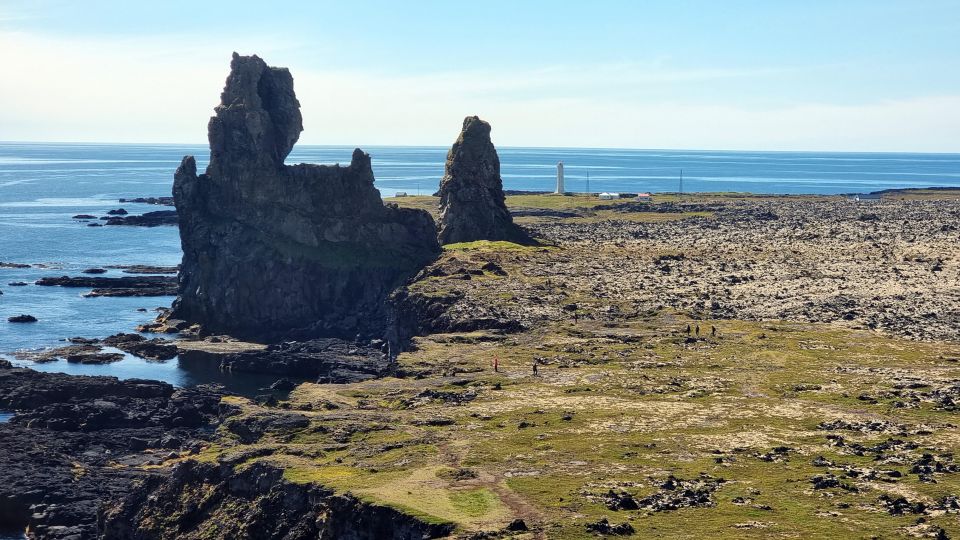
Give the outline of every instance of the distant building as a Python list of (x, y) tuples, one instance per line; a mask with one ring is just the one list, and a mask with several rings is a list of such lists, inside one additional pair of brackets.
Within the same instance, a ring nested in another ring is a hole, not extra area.
[(641, 202), (650, 202), (652, 201), (652, 197), (650, 193), (638, 193), (636, 197), (636, 201)]
[(561, 160), (557, 165), (557, 174), (556, 189), (555, 194), (565, 194), (564, 177), (564, 166)]
[(608, 200), (619, 199), (620, 197), (620, 193), (615, 193), (603, 192), (599, 194), (599, 198), (602, 200)]
[(406, 197), (409, 195), (405, 192), (397, 192), (395, 195), (395, 197)]
[(852, 202), (879, 202), (882, 200), (882, 196), (879, 194), (856, 194), (849, 198)]

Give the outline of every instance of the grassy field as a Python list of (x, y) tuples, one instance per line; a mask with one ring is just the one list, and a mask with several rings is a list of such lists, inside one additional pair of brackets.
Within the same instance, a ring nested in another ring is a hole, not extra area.
[[(960, 397), (960, 343), (913, 341), (841, 325), (782, 321), (694, 320), (689, 313), (665, 308), (635, 313), (616, 322), (582, 314), (630, 311), (614, 294), (577, 297), (571, 289), (564, 297), (541, 297), (543, 307), (570, 312), (568, 320), (551, 319), (514, 334), (481, 331), (420, 337), (397, 361), (405, 376), (345, 385), (302, 384), (280, 406), (266, 407), (233, 397), (229, 402), (241, 406), (239, 418), (298, 413), (310, 419), (307, 429), (270, 432), (256, 443), (245, 444), (225, 426), (200, 458), (211, 461), (240, 456), (246, 465), (263, 460), (283, 467), (288, 481), (319, 484), (435, 522), (453, 522), (464, 538), (481, 531), (499, 531), (503, 538), (593, 539), (602, 519), (637, 538), (887, 538), (954, 537), (960, 536), (960, 461), (960, 431), (956, 420)], [(500, 241), (447, 245), (438, 265), (453, 268), (496, 260), (505, 273), (475, 273), (469, 283), (481, 291), (537, 285), (546, 278), (527, 275), (530, 261), (546, 253), (563, 258), (563, 247), (522, 247)], [(510, 207), (585, 211), (569, 220), (622, 219), (621, 213), (594, 212), (596, 198), (527, 195), (508, 197)], [(469, 282), (427, 276), (419, 286), (445, 289)], [(403, 206), (436, 207), (433, 197), (396, 198)], [(733, 193), (684, 197), (695, 202), (742, 197)], [(622, 257), (622, 248), (599, 246), (596, 257)], [(523, 519), (531, 531), (503, 532), (513, 519)], [(662, 195), (654, 202), (677, 202), (674, 195)], [(703, 212), (666, 213), (677, 219)], [(490, 303), (515, 301), (504, 293)], [(928, 197), (934, 194), (912, 192), (906, 196)]]
[[(311, 428), (294, 434), (275, 434), (257, 443), (273, 454), (258, 458), (285, 466), (289, 481), (319, 483), (432, 520), (457, 522), (461, 530), (496, 530), (518, 516), (548, 538), (588, 538), (587, 524), (602, 518), (631, 524), (639, 536), (733, 538), (856, 538), (905, 536), (922, 516), (925, 528), (941, 527), (951, 535), (960, 534), (955, 515), (942, 513), (892, 515), (881, 499), (884, 495), (934, 507), (960, 488), (960, 475), (952, 472), (933, 473), (927, 481), (910, 472), (926, 453), (949, 465), (959, 437), (953, 413), (922, 397), (913, 402), (893, 393), (899, 383), (929, 390), (960, 375), (960, 346), (907, 343), (869, 333), (812, 325), (731, 321), (689, 321), (679, 314), (666, 315), (613, 329), (589, 323), (568, 324), (507, 338), (474, 334), (453, 341), (450, 335), (419, 339), (417, 351), (401, 355), (401, 366), (426, 374), (424, 379), (387, 379), (343, 386), (304, 384), (293, 392), (288, 406), (311, 417)], [(604, 499), (611, 490), (628, 493), (637, 501), (655, 494), (670, 475), (683, 480), (722, 480), (703, 505), (672, 510), (610, 510)], [(215, 453), (228, 454), (249, 449), (227, 434)], [(817, 490), (813, 479), (832, 473), (839, 484)], [(687, 337), (686, 324), (700, 325), (703, 338)], [(270, 411), (248, 404), (242, 414), (262, 414)], [(490, 367), (494, 357), (499, 358), (499, 374)], [(539, 373), (531, 374), (536, 359)]]

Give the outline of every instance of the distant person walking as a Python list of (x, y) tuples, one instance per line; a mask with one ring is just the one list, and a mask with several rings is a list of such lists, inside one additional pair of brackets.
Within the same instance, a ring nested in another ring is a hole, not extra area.
[(716, 337), (717, 335), (717, 329), (716, 327), (712, 325), (711, 328), (711, 337)]
[(686, 327), (686, 334), (689, 336), (691, 334), (692, 330), (692, 328), (690, 324), (689, 323)]
[(700, 329), (699, 325), (696, 325), (695, 330), (695, 334), (698, 338), (700, 335)]
[(499, 360), (498, 356), (495, 356), (493, 360), (493, 367), (495, 372), (498, 372), (499, 364)]
[(532, 366), (532, 370), (533, 376), (538, 376), (538, 362), (535, 360), (534, 359)]

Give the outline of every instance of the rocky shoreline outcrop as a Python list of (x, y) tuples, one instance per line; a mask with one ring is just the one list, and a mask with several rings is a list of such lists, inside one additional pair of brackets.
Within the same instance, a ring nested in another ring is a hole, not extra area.
[(465, 118), (461, 132), (448, 153), (439, 192), (440, 208), (439, 240), (442, 245), (480, 240), (505, 241), (528, 244), (532, 242), (526, 232), (514, 223), (505, 203), (498, 155), (490, 137), (491, 125), (475, 116)]
[(155, 475), (165, 476), (166, 469), (154, 467), (174, 457), (191, 455), (199, 451), (210, 433), (209, 428), (219, 422), (220, 394), (211, 388), (175, 389), (167, 383), (133, 379), (122, 381), (112, 377), (85, 377), (12, 368), (8, 362), (0, 360), (0, 410), (16, 412), (9, 422), (0, 423), (0, 529), (21, 529), (28, 526), (36, 538), (73, 539), (98, 538), (97, 515), (106, 501), (132, 491), (136, 481)]
[(191, 347), (181, 349), (179, 359), (182, 364), (216, 364), (222, 371), (272, 374), (313, 380), (324, 383), (349, 383), (387, 376), (395, 371), (394, 357), (390, 354), (388, 343), (378, 340), (366, 345), (334, 338), (322, 338), (299, 342), (283, 342), (259, 348), (236, 352), (228, 350), (222, 351)]
[(289, 70), (269, 67), (260, 57), (234, 55), (221, 102), (209, 124), (211, 159), (205, 174), (197, 174), (195, 158), (186, 156), (175, 174), (174, 192), (184, 253), (173, 317), (202, 325), (205, 332), (230, 334), (243, 339), (277, 340), (283, 338), (346, 337), (390, 338), (393, 320), (386, 299), (392, 289), (439, 254), (435, 224), (427, 212), (384, 205), (375, 186), (370, 156), (356, 149), (348, 166), (287, 165), (283, 163), (302, 131), (302, 121)]
[[(287, 540), (326, 539), (379, 540), (418, 540), (446, 537), (453, 531), (453, 524), (431, 524), (387, 507), (365, 503), (349, 495), (340, 495), (316, 485), (290, 483), (283, 478), (283, 469), (259, 463), (241, 470), (236, 467), (239, 463), (226, 462), (207, 464), (190, 461), (176, 467), (168, 478), (150, 477), (120, 502), (104, 510), (99, 519), (105, 540), (176, 539), (208, 538), (209, 520), (215, 520), (219, 538), (283, 538)], [(184, 493), (206, 493), (201, 501), (184, 497)]]
[(177, 279), (171, 276), (140, 275), (136, 276), (112, 277), (71, 276), (49, 277), (41, 278), (34, 283), (39, 286), (54, 286), (78, 288), (91, 288), (92, 290), (84, 295), (92, 297), (101, 296), (173, 296), (177, 294)]

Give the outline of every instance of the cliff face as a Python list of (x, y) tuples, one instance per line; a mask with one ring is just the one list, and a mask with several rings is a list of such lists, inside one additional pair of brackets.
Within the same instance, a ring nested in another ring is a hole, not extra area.
[(125, 498), (105, 508), (99, 519), (103, 538), (108, 540), (187, 539), (209, 538), (213, 530), (218, 538), (282, 538), (286, 540), (419, 540), (448, 537), (453, 531), (452, 524), (429, 524), (390, 508), (364, 503), (348, 495), (338, 495), (319, 486), (296, 484), (284, 480), (282, 470), (259, 463), (238, 471), (232, 463), (206, 464), (188, 461), (176, 467), (166, 478), (154, 477), (147, 480)]
[(439, 240), (441, 244), (447, 244), (480, 240), (502, 240), (520, 243), (531, 243), (529, 236), (514, 223), (506, 207), (501, 178), (499, 157), (490, 138), (491, 125), (472, 115), (464, 120), (462, 131), (448, 153), (440, 189), (440, 223)]
[(176, 172), (173, 193), (180, 220), (180, 234), (184, 255), (172, 317), (202, 324), (206, 332), (225, 333), (248, 339), (384, 336), (391, 322), (385, 300), (392, 287), (433, 259), (439, 251), (434, 221), (426, 212), (384, 205), (375, 184), (369, 156), (357, 148), (349, 166), (287, 165), (283, 163), (302, 131), (302, 121), (289, 70), (267, 66), (259, 57), (234, 55), (220, 105), (209, 124), (210, 162), (205, 174), (197, 174), (195, 158), (187, 155)]

